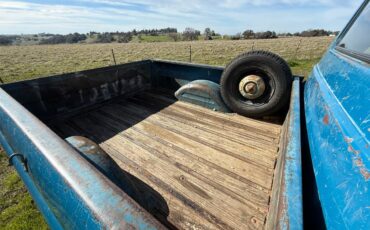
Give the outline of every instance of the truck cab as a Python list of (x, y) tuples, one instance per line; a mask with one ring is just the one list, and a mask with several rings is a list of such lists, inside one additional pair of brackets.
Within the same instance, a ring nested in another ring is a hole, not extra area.
[(314, 68), (305, 86), (304, 95), (304, 102), (306, 125), (308, 133), (308, 139), (315, 179), (326, 225), (329, 229), (370, 229), (370, 191), (370, 151), (369, 147), (370, 131), (370, 42), (368, 36), (370, 32), (370, 6), (369, 1), (365, 1), (353, 18), (331, 46), (320, 62)]

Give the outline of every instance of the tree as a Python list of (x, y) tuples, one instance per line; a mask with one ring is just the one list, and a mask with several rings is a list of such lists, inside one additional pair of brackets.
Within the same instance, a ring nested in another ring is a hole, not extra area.
[(107, 33), (98, 34), (96, 42), (99, 43), (111, 43), (113, 40), (113, 36), (109, 33), (105, 32)]
[(247, 30), (242, 33), (244, 34), (242, 34), (245, 39), (253, 39), (255, 36), (255, 34), (253, 30)]
[(215, 36), (216, 36), (216, 35), (215, 31), (210, 29), (211, 28), (205, 28), (204, 31), (203, 36), (204, 34), (204, 40), (212, 40), (212, 37)]
[(0, 36), (0, 45), (9, 45), (13, 43), (11, 42), (13, 42), (11, 38), (4, 36)]
[(177, 33), (169, 33), (168, 36), (172, 39), (174, 39), (172, 40), (176, 42), (180, 39), (180, 35)]
[(303, 37), (311, 37), (324, 36), (328, 36), (333, 33), (331, 31), (327, 31), (323, 29), (310, 29), (312, 30), (307, 30), (303, 31), (300, 33), (296, 33), (295, 35)]
[(66, 43), (77, 43), (79, 42), (87, 39), (87, 36), (84, 34), (75, 33), (73, 34), (69, 34), (65, 36)]
[(60, 35), (54, 35), (48, 38), (44, 39), (43, 38), (40, 42), (40, 44), (59, 44), (66, 43), (66, 36)]
[(264, 31), (266, 32), (261, 32), (255, 33), (255, 38), (258, 39), (270, 39), (277, 38), (276, 32), (272, 31)]
[(132, 40), (132, 36), (133, 37), (131, 32), (127, 32), (129, 33), (120, 33), (118, 36), (118, 40), (117, 38), (118, 43), (128, 43)]
[(315, 29), (317, 30), (312, 30), (312, 35), (315, 36), (329, 36), (330, 32), (322, 29)]
[(193, 40), (197, 40), (200, 35), (200, 31), (188, 27), (188, 29), (187, 27), (183, 33), (183, 36), (184, 40), (193, 41)]
[(212, 40), (212, 32), (210, 28), (206, 28), (204, 31), (204, 39), (207, 40)]
[(52, 35), (51, 37), (44, 39), (41, 40), (39, 44), (57, 44), (68, 43), (70, 44), (79, 42), (87, 39), (87, 37), (85, 34), (73, 33), (74, 34), (62, 35)]
[(216, 35), (215, 31), (210, 29), (211, 28), (206, 28), (204, 31), (204, 39), (207, 40), (212, 40), (212, 37), (215, 36), (216, 36)]
[(241, 33), (238, 33), (230, 37), (231, 40), (240, 40), (242, 37)]

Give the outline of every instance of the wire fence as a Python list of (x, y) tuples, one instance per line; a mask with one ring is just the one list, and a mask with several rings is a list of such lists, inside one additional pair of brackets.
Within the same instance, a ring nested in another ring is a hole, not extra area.
[[(333, 40), (333, 37), (319, 37), (315, 38), (286, 38), (262, 40), (219, 41), (202, 41), (188, 42), (166, 43), (155, 43), (155, 49), (152, 44), (136, 44), (131, 47), (134, 54), (130, 56), (119, 54), (122, 59), (130, 60), (133, 57), (140, 56), (144, 59), (165, 59), (198, 63), (219, 65), (224, 66), (234, 58), (244, 52), (255, 50), (265, 50), (273, 52), (281, 56), (288, 61), (295, 60), (309, 60), (321, 58)], [(121, 52), (117, 48), (116, 53)]]
[(5, 82), (9, 82), (43, 76), (78, 71), (146, 59), (163, 59), (197, 63), (224, 66), (237, 56), (245, 52), (253, 50), (266, 50), (276, 53), (285, 59), (290, 62), (305, 60), (318, 60), (325, 52), (333, 39), (332, 37), (298, 38), (285, 38), (262, 40), (250, 40), (228, 41), (219, 40), (211, 41), (177, 42), (147, 43), (135, 43), (121, 44), (117, 43), (105, 44), (48, 45), (20, 46), (0, 47), (0, 75)]

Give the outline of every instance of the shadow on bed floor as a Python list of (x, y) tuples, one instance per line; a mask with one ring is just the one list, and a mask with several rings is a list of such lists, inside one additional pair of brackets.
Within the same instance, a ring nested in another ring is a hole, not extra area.
[[(98, 160), (91, 160), (88, 154), (82, 153), (81, 155), (97, 168), (127, 194), (131, 197), (141, 206), (159, 220), (167, 227), (171, 229), (176, 229), (167, 219), (169, 212), (169, 208), (167, 203), (163, 197), (151, 187), (130, 173), (124, 170), (106, 153), (98, 145), (116, 136), (144, 120), (151, 115), (169, 106), (175, 102), (174, 97), (168, 94), (168, 100), (164, 100), (159, 103), (153, 103), (146, 101), (147, 107), (140, 107), (140, 100), (147, 100), (146, 97), (138, 95), (130, 99), (124, 98), (113, 101), (93, 110), (87, 111), (72, 117), (67, 118), (58, 123), (54, 123), (49, 125), (62, 139), (79, 139), (92, 140), (87, 142), (91, 145), (95, 145), (102, 154)], [(74, 146), (80, 153), (84, 151)], [(96, 159), (96, 156), (91, 157)]]

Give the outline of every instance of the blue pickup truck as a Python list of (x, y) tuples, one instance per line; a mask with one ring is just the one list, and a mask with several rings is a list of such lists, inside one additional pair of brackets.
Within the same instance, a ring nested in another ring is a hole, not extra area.
[(366, 0), (314, 69), (307, 81), (292, 75), (290, 68), (282, 58), (267, 51), (252, 51), (235, 58), (226, 68), (158, 60), (149, 60), (1, 85), (0, 90), (0, 142), (9, 157), (9, 163), (15, 167), (51, 229), (289, 229), (318, 228), (341, 229), (370, 229), (370, 152), (369, 148), (370, 128), (370, 3)]

